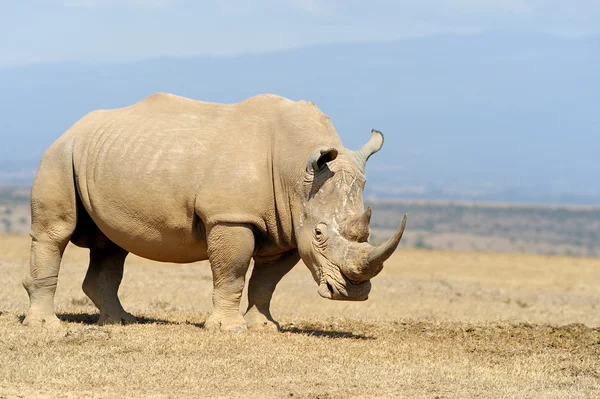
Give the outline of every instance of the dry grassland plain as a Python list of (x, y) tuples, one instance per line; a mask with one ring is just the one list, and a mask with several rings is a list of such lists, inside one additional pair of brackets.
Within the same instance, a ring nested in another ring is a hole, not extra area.
[(272, 311), (282, 325), (283, 333), (214, 334), (202, 329), (211, 307), (212, 278), (207, 262), (188, 265), (161, 264), (129, 256), (120, 293), (125, 308), (138, 317), (140, 324), (96, 327), (97, 311), (80, 289), (87, 266), (87, 251), (69, 245), (61, 270), (56, 299), (57, 312), (64, 325), (61, 331), (28, 329), (20, 325), (29, 301), (20, 281), (29, 261), (29, 239), (21, 236), (0, 236), (0, 398), (134, 398), (151, 397), (364, 398), (600, 398), (600, 259), (553, 256), (430, 251), (404, 248), (397, 251), (374, 282), (371, 296), (367, 302), (332, 302), (319, 297), (309, 272), (301, 263), (281, 281), (275, 294)]

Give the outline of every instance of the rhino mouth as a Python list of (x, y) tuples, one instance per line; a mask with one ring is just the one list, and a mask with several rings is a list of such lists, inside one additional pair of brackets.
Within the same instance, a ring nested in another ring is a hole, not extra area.
[(319, 285), (318, 292), (320, 296), (327, 299), (336, 300), (362, 301), (367, 300), (371, 287), (370, 281), (359, 282), (355, 282), (349, 279), (340, 271), (337, 273), (341, 278), (336, 278), (328, 274), (324, 274)]

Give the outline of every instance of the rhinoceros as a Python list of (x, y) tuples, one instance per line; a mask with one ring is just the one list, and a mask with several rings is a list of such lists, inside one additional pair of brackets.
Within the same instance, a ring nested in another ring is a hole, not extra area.
[[(30, 268), (23, 281), (31, 303), (24, 325), (60, 326), (54, 310), (54, 298), (62, 255), (69, 242), (90, 250), (89, 267), (81, 288), (100, 310), (99, 324), (135, 322), (135, 317), (125, 311), (117, 295), (122, 278), (125, 258), (130, 253), (157, 261), (184, 263), (209, 259), (213, 278), (213, 309), (204, 326), (223, 331), (241, 331), (247, 328), (276, 330), (279, 326), (270, 314), (270, 302), (278, 281), (302, 259), (318, 285), (318, 295), (333, 300), (366, 300), (371, 288), (370, 279), (378, 274), (401, 240), (407, 215), (391, 238), (377, 247), (368, 243), (371, 208), (364, 209), (365, 161), (382, 147), (383, 135), (375, 129), (364, 146), (354, 152), (345, 148), (328, 117), (313, 102), (293, 101), (276, 95), (259, 95), (233, 105), (204, 102), (159, 92), (121, 109), (93, 111), (78, 121), (48, 148), (41, 160), (31, 191), (32, 236)], [(248, 286), (248, 308), (243, 317), (239, 309), (246, 273), (253, 258), (254, 266)]]

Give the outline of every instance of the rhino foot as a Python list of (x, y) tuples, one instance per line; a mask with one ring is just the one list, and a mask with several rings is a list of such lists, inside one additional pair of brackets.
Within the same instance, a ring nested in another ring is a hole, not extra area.
[(29, 327), (42, 327), (47, 329), (54, 330), (60, 329), (62, 325), (59, 319), (53, 314), (44, 316), (40, 316), (35, 314), (30, 313), (23, 321), (22, 325)]
[(120, 324), (129, 324), (136, 323), (137, 321), (136, 317), (129, 313), (124, 311), (116, 313), (102, 313), (98, 321), (97, 325)]
[(236, 333), (240, 333), (247, 330), (246, 322), (242, 316), (238, 314), (237, 316), (225, 316), (218, 314), (213, 313), (209, 317), (205, 323), (205, 328), (211, 331), (232, 332)]
[(248, 329), (256, 331), (267, 331), (280, 332), (280, 325), (276, 321), (271, 318), (268, 318), (264, 315), (260, 313), (256, 312), (252, 309), (246, 313), (245, 317)]
[(258, 321), (248, 322), (248, 326), (247, 324), (248, 329), (256, 331), (266, 331), (279, 332), (280, 328), (279, 323), (269, 320), (266, 320), (262, 321)]

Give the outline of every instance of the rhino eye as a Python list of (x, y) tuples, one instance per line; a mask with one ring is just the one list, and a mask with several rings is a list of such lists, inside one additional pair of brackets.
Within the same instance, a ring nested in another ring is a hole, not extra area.
[(319, 240), (322, 240), (325, 236), (327, 226), (325, 224), (319, 223), (315, 228), (314, 235), (315, 233), (315, 238)]

